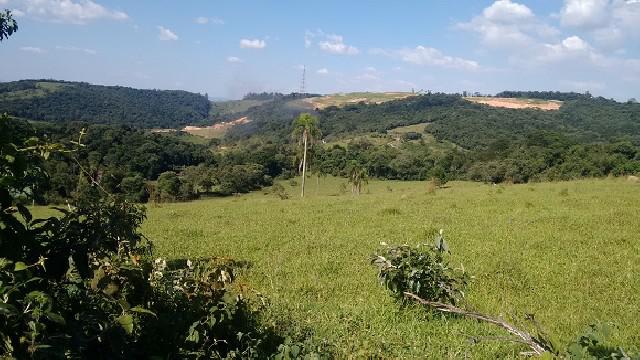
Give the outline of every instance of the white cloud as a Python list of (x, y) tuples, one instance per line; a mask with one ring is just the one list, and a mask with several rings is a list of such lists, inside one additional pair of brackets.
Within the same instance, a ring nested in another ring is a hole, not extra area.
[(257, 49), (262, 49), (266, 47), (266, 43), (264, 40), (256, 39), (241, 39), (240, 42), (240, 47), (242, 48)]
[(226, 61), (230, 63), (242, 63), (243, 61), (243, 60), (237, 57), (233, 56), (230, 56), (226, 58)]
[(405, 48), (397, 50), (372, 49), (368, 52), (375, 55), (383, 55), (400, 59), (405, 62), (418, 65), (433, 66), (447, 68), (451, 68), (467, 70), (476, 70), (480, 68), (480, 65), (475, 61), (443, 54), (440, 50), (430, 47), (420, 46), (413, 48)]
[(514, 3), (509, 0), (499, 0), (483, 10), (483, 16), (488, 20), (508, 23), (517, 22), (528, 19), (532, 19), (534, 16), (533, 12), (526, 6), (522, 4)]
[(197, 17), (194, 21), (195, 23), (200, 24), (207, 24), (209, 22), (209, 18), (205, 17)]
[(491, 5), (483, 10), (482, 14), (473, 18), (469, 22), (457, 24), (458, 28), (479, 34), (484, 44), (494, 47), (499, 47), (508, 48), (529, 46), (535, 42), (535, 38), (541, 37), (546, 38), (557, 36), (559, 31), (553, 27), (538, 20), (533, 12), (525, 5), (513, 2), (509, 0), (497, 0)]
[(26, 47), (20, 47), (19, 49), (22, 51), (34, 53), (39, 54), (41, 54), (45, 52), (42, 48), (29, 46), (24, 46)]
[(56, 49), (61, 50), (77, 52), (82, 52), (86, 54), (92, 55), (96, 55), (97, 51), (93, 49), (74, 47), (76, 46), (56, 46)]
[(330, 35), (326, 35), (326, 40), (317, 43), (321, 50), (331, 53), (335, 54), (346, 55), (355, 55), (359, 53), (359, 50), (355, 47), (344, 43), (343, 37), (339, 35), (332, 34)]
[(42, 20), (60, 23), (85, 24), (91, 21), (103, 19), (114, 20), (125, 20), (129, 18), (127, 14), (121, 11), (112, 10), (90, 0), (22, 0), (18, 6), (18, 11), (34, 18)]
[(321, 68), (317, 70), (316, 73), (322, 75), (327, 75), (329, 72), (327, 68)]
[(560, 14), (561, 25), (577, 27), (592, 27), (605, 25), (608, 20), (610, 0), (566, 0)]
[(445, 55), (440, 51), (434, 48), (421, 46), (418, 46), (414, 49), (404, 49), (399, 51), (402, 61), (420, 65), (429, 65), (450, 68), (454, 68), (468, 70), (475, 70), (479, 68), (479, 65), (476, 61)]
[(223, 25), (225, 24), (224, 20), (215, 17), (211, 18), (201, 16), (194, 19), (194, 22), (202, 25), (210, 23), (218, 25)]
[(355, 55), (359, 53), (359, 49), (354, 46), (350, 45), (344, 43), (344, 38), (339, 35), (326, 33), (320, 29), (315, 30), (317, 31), (305, 31), (304, 42), (306, 48), (310, 48), (316, 39), (322, 39), (316, 43), (321, 50), (334, 54), (345, 55)]
[(162, 41), (174, 41), (179, 39), (179, 38), (174, 32), (169, 29), (162, 26), (158, 26), (159, 33), (158, 35), (158, 39)]

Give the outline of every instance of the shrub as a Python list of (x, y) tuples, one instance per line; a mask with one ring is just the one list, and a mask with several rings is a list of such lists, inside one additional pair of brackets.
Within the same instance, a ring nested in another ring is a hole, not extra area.
[(372, 262), (379, 270), (379, 280), (398, 299), (404, 298), (404, 292), (411, 292), (426, 300), (435, 301), (454, 304), (464, 297), (464, 291), (471, 278), (463, 269), (454, 269), (449, 266), (446, 256), (448, 249), (442, 231), (435, 237), (435, 245), (422, 245), (414, 248), (407, 245), (393, 246), (384, 245), (379, 254), (374, 255)]
[(289, 198), (289, 196), (284, 187), (284, 186), (279, 183), (276, 183), (272, 185), (271, 189), (271, 193), (278, 197), (282, 200), (285, 200)]

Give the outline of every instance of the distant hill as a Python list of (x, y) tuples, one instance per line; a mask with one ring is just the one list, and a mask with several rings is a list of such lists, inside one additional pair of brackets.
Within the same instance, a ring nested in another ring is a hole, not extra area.
[(138, 128), (180, 128), (185, 125), (205, 122), (209, 114), (210, 103), (206, 96), (190, 92), (174, 90), (144, 90), (118, 86), (108, 86), (94, 85), (82, 82), (73, 82), (50, 80), (20, 80), (22, 81), (0, 83), (0, 111), (14, 116), (31, 120), (54, 122), (64, 122), (79, 121), (98, 124), (125, 124)]

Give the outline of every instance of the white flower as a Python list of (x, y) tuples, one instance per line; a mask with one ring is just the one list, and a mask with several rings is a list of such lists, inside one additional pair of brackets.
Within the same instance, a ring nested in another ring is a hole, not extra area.
[(187, 260), (186, 265), (187, 263), (187, 267), (190, 269), (193, 269), (193, 262), (191, 260)]

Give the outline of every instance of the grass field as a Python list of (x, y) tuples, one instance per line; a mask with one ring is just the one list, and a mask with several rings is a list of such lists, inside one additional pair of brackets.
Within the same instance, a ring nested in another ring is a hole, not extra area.
[(619, 326), (610, 340), (633, 350), (640, 350), (640, 276), (640, 185), (617, 179), (502, 186), (455, 182), (428, 195), (425, 182), (370, 182), (369, 193), (358, 196), (339, 194), (338, 187), (345, 180), (332, 178), (321, 179), (309, 178), (306, 199), (298, 199), (298, 188), (283, 182), (292, 198), (284, 200), (259, 192), (241, 196), (149, 207), (143, 233), (155, 241), (158, 255), (173, 258), (205, 256), (227, 256), (252, 263), (241, 279), (268, 297), (271, 304), (266, 316), (269, 321), (291, 320), (296, 327), (307, 329), (335, 344), (338, 357), (427, 358), (512, 358), (525, 349), (519, 345), (493, 341), (470, 344), (468, 336), (505, 335), (492, 327), (465, 319), (429, 315), (415, 307), (401, 308), (376, 281), (376, 269), (369, 265), (369, 257), (378, 247), (380, 242), (416, 244), (432, 241), (431, 234), (442, 227), (452, 250), (454, 264), (461, 264), (476, 277), (467, 293), (466, 307), (509, 318), (513, 314), (534, 313), (539, 321), (564, 344), (595, 320), (611, 321)]

